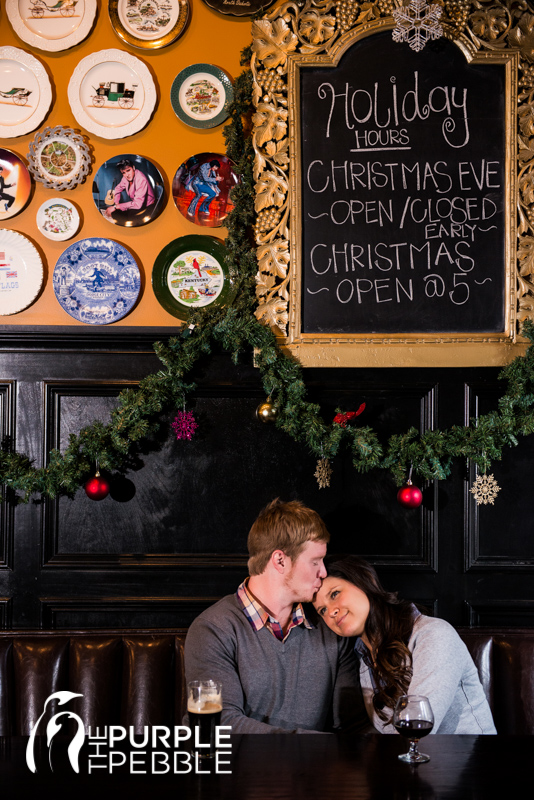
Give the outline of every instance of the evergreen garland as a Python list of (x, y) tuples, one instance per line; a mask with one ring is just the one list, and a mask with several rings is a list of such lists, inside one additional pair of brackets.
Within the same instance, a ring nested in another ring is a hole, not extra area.
[[(181, 403), (196, 386), (187, 377), (200, 356), (211, 352), (214, 343), (222, 346), (236, 363), (242, 352), (253, 349), (265, 392), (278, 411), (276, 423), (279, 428), (319, 457), (331, 459), (344, 447), (350, 448), (354, 467), (361, 473), (377, 467), (390, 470), (399, 486), (403, 483), (410, 468), (423, 480), (444, 479), (449, 475), (453, 458), (460, 457), (472, 460), (482, 472), (487, 472), (492, 461), (501, 459), (503, 448), (517, 445), (519, 436), (534, 433), (534, 325), (528, 320), (522, 328), (529, 341), (528, 351), (502, 370), (499, 377), (507, 382), (507, 390), (498, 403), (497, 409), (472, 421), (468, 427), (454, 426), (447, 430), (428, 431), (420, 435), (415, 427), (392, 437), (383, 446), (373, 428), (327, 423), (322, 419), (319, 405), (307, 401), (302, 367), (294, 358), (283, 353), (271, 329), (256, 320), (255, 280), (257, 265), (252, 229), (254, 218), (253, 148), (250, 133), (252, 74), (247, 68), (235, 82), (233, 104), (230, 110), (231, 122), (224, 130), (227, 153), (241, 179), (240, 184), (232, 189), (233, 210), (227, 219), (227, 263), (235, 289), (235, 300), (225, 308), (204, 308), (194, 311), (188, 327), (166, 344), (158, 342), (153, 346), (163, 368), (140, 381), (138, 389), (121, 391), (109, 425), (97, 421), (81, 430), (78, 435), (71, 434), (64, 455), (54, 448), (50, 453), (48, 466), (35, 468), (27, 456), (14, 452), (6, 441), (0, 451), (0, 482), (17, 494), (17, 501), (27, 502), (34, 493), (49, 497), (64, 495), (72, 497), (98, 464), (103, 471), (125, 470), (135, 462), (137, 444), (159, 428), (162, 414)], [(250, 61), (250, 47), (243, 51), (242, 65)]]

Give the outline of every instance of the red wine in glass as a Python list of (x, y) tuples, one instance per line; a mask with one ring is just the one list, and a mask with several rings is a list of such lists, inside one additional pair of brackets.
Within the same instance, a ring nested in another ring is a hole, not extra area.
[(400, 735), (410, 740), (409, 751), (398, 756), (399, 759), (408, 763), (420, 763), (430, 760), (429, 756), (418, 751), (417, 742), (432, 731), (434, 723), (433, 713), (428, 698), (416, 695), (403, 695), (398, 699), (393, 716), (393, 725)]
[(411, 740), (418, 740), (429, 734), (433, 728), (433, 723), (425, 720), (401, 720), (394, 726), (400, 735)]

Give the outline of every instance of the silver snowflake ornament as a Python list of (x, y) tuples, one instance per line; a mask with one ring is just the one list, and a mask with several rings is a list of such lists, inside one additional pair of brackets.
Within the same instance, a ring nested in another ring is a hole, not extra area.
[(443, 29), (439, 21), (442, 13), (442, 7), (437, 4), (427, 4), (426, 0), (411, 0), (410, 4), (394, 10), (393, 15), (396, 24), (391, 37), (396, 42), (407, 42), (412, 50), (417, 52), (421, 51), (429, 40), (435, 40), (443, 36)]
[(484, 474), (482, 475), (477, 475), (474, 483), (470, 490), (470, 492), (474, 495), (477, 505), (486, 504), (494, 504), (494, 500), (501, 489), (494, 478), (493, 474), (488, 475)]

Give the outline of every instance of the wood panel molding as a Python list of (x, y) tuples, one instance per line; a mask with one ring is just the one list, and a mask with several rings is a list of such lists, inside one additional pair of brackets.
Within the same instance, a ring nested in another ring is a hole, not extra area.
[[(464, 483), (464, 567), (466, 572), (477, 571), (492, 572), (496, 569), (509, 572), (534, 572), (534, 551), (531, 547), (519, 557), (514, 557), (504, 554), (495, 547), (506, 543), (510, 535), (518, 535), (522, 532), (514, 527), (501, 529), (499, 538), (495, 537), (495, 530), (489, 518), (497, 504), (503, 504), (502, 490), (497, 496), (494, 507), (490, 504), (479, 507), (470, 490), (478, 474), (477, 466), (469, 462)], [(495, 406), (499, 394), (494, 386), (490, 387), (477, 383), (465, 384), (465, 424), (479, 416), (481, 405), (485, 402)], [(488, 552), (487, 539), (491, 533), (494, 537), (494, 552)], [(506, 460), (513, 460), (514, 453), (505, 453)], [(492, 472), (501, 469), (497, 461), (492, 467)]]
[(466, 624), (472, 627), (482, 626), (487, 627), (506, 627), (510, 626), (529, 627), (534, 627), (534, 600), (519, 600), (515, 598), (509, 600), (487, 601), (476, 603), (466, 602)]
[[(15, 505), (14, 498), (9, 488), (5, 486), (1, 488), (4, 501), (0, 505), (0, 570), (13, 570), (13, 546)], [(16, 381), (7, 380), (0, 382), (0, 439), (2, 447), (8, 448), (12, 446), (16, 447), (15, 417), (16, 409), (15, 395), (16, 391)]]
[(49, 630), (76, 628), (87, 629), (113, 627), (133, 628), (146, 627), (173, 627), (186, 629), (199, 614), (220, 599), (219, 597), (200, 596), (196, 597), (134, 597), (119, 596), (98, 598), (88, 597), (39, 597), (40, 609), (40, 627)]
[(0, 629), (7, 630), (11, 628), (12, 610), (12, 598), (8, 597), (0, 597)]
[(125, 327), (89, 326), (82, 327), (62, 326), (0, 326), (0, 351), (28, 353), (38, 351), (44, 351), (48, 353), (67, 351), (82, 352), (101, 351), (121, 353), (136, 352), (151, 352), (155, 341), (167, 341), (169, 337), (179, 335), (182, 328), (178, 323), (175, 328), (171, 327)]

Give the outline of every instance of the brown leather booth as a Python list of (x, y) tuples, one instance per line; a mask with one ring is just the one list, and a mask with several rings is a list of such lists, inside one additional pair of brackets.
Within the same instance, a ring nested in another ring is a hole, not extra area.
[[(81, 694), (63, 707), (77, 713), (88, 728), (110, 725), (132, 726), (135, 732), (141, 733), (144, 725), (180, 725), (185, 707), (185, 684), (183, 658), (184, 632), (175, 630), (119, 631), (0, 631), (0, 736), (28, 735), (41, 714), (46, 700), (54, 691), (67, 690)], [(493, 713), (498, 732), (504, 734), (534, 734), (534, 629), (487, 630), (470, 628), (459, 631), (474, 659)], [(53, 701), (42, 724), (59, 709)]]
[[(87, 729), (109, 725), (133, 726), (135, 733), (141, 733), (144, 725), (180, 725), (185, 709), (185, 684), (183, 654), (185, 633), (169, 630), (135, 631), (42, 631), (38, 632), (0, 631), (0, 735), (29, 735), (33, 726), (43, 711), (45, 702), (52, 693), (65, 690), (82, 694), (62, 707), (79, 715)], [(41, 733), (45, 728), (46, 722), (58, 709), (57, 703), (52, 701), (39, 728)]]
[(505, 734), (534, 734), (534, 629), (509, 629), (459, 628), (458, 632), (467, 646), (478, 668), (480, 678), (490, 705), (498, 733)]

